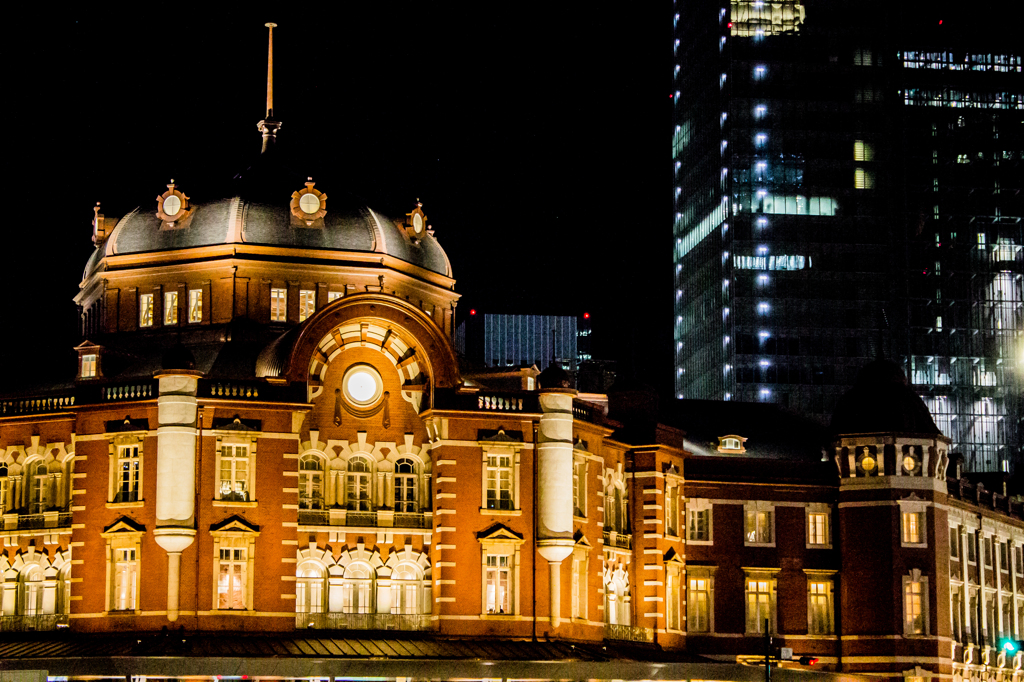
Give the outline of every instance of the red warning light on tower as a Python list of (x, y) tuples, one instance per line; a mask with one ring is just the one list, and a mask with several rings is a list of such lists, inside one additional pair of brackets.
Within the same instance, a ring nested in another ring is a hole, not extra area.
[(471, 316), (475, 316), (476, 314), (476, 310), (471, 308), (470, 313)]
[(590, 315), (589, 312), (585, 312), (583, 315), (584, 319), (590, 319)]

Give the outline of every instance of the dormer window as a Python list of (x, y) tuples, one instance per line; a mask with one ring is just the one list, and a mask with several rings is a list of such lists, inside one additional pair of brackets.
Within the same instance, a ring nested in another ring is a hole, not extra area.
[(81, 357), (81, 378), (96, 378), (97, 354), (86, 354)]
[(79, 367), (77, 379), (81, 380), (98, 378), (102, 376), (102, 370), (101, 359), (102, 347), (87, 341), (75, 348), (79, 356)]
[(719, 438), (718, 452), (733, 454), (740, 454), (746, 452), (744, 444), (747, 439), (741, 436), (735, 435), (726, 435)]

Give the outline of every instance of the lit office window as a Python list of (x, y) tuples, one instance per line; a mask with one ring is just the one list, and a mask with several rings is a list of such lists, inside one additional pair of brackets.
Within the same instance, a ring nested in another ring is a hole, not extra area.
[(281, 322), (286, 321), (287, 311), (287, 290), (283, 288), (271, 288), (271, 312), (270, 317), (271, 321), (277, 321)]

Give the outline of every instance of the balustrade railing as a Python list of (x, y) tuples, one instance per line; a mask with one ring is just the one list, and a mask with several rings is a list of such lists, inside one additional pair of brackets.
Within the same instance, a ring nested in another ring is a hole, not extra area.
[(157, 391), (155, 384), (152, 382), (123, 385), (109, 386), (103, 388), (101, 398), (105, 401), (112, 401), (146, 399), (156, 397)]
[(646, 643), (653, 643), (654, 639), (654, 632), (652, 628), (648, 628), (617, 624), (605, 623), (605, 635), (606, 639)]
[(414, 631), (429, 630), (431, 626), (431, 616), (427, 614), (402, 614), (380, 613), (373, 614), (343, 613), (297, 613), (296, 618), (296, 629), (338, 630), (395, 630)]
[(382, 527), (390, 527), (426, 529), (432, 526), (431, 516), (422, 512), (412, 513), (408, 512), (374, 511), (357, 511), (341, 509), (319, 510), (307, 510), (299, 509), (298, 514), (298, 523), (302, 526)]
[(72, 512), (53, 512), (26, 514), (20, 514), (10, 513), (4, 514), (0, 523), (0, 529), (7, 530), (39, 530), (55, 528), (69, 528), (72, 523)]
[(0, 632), (50, 631), (56, 629), (60, 626), (68, 626), (68, 614), (46, 614), (44, 615), (26, 615), (0, 616)]
[(54, 412), (71, 407), (75, 404), (75, 396), (60, 396), (52, 397), (0, 401), (0, 415), (36, 414)]
[(617, 531), (605, 529), (603, 532), (604, 545), (624, 549), (631, 549), (631, 534), (618, 532)]

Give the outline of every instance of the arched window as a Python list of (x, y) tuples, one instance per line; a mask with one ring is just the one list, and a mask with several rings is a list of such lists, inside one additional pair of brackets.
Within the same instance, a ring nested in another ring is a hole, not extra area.
[(402, 563), (393, 571), (391, 588), (392, 592), (392, 613), (399, 614), (420, 614), (420, 588), (421, 574), (419, 569), (416, 565), (408, 563)]
[(9, 482), (8, 473), (8, 465), (5, 463), (0, 463), (0, 513), (6, 512), (8, 507)]
[(306, 561), (298, 566), (296, 576), (296, 613), (322, 613), (324, 609), (325, 594), (324, 585), (325, 580), (324, 571), (321, 565), (313, 561)]
[(43, 615), (43, 587), (44, 573), (42, 568), (37, 564), (33, 564), (24, 568), (21, 574), (20, 595), (21, 615), (30, 616)]
[(631, 626), (631, 619), (628, 580), (623, 571), (617, 569), (607, 581), (605, 587), (605, 611), (608, 624)]
[(416, 493), (417, 487), (416, 464), (412, 459), (403, 458), (396, 461), (394, 481), (394, 508), (396, 512), (417, 512)]
[(348, 472), (346, 478), (346, 505), (349, 510), (358, 511), (371, 511), (370, 485), (372, 468), (369, 458), (358, 456), (348, 459)]
[(40, 462), (30, 465), (32, 473), (31, 490), (30, 513), (35, 514), (42, 513), (50, 506), (49, 501), (49, 472), (46, 462)]
[(375, 573), (371, 567), (364, 563), (359, 562), (351, 564), (346, 568), (342, 585), (342, 612), (347, 613), (356, 613), (363, 614), (375, 612), (373, 598)]
[(323, 486), (323, 459), (317, 455), (312, 453), (301, 456), (299, 469), (299, 509), (316, 510), (324, 509)]

